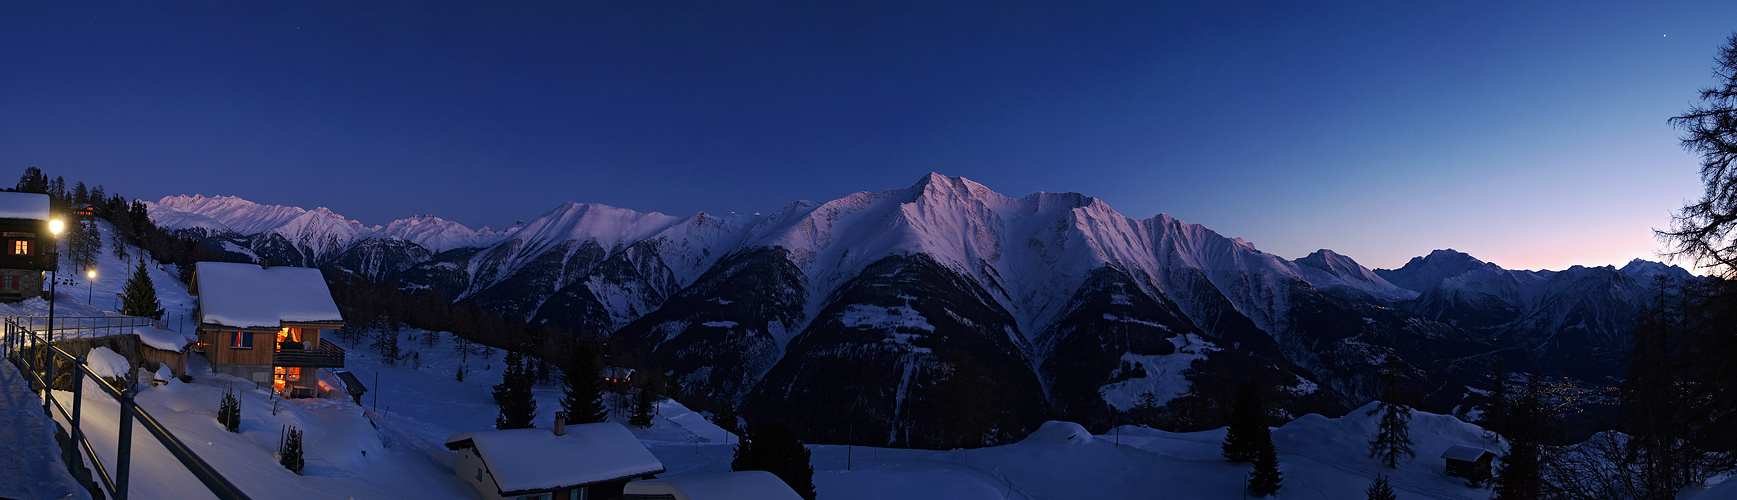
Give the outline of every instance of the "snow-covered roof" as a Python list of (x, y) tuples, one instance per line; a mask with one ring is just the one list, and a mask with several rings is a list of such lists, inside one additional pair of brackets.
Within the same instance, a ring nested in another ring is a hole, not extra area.
[(342, 318), (319, 269), (279, 266), (266, 268), (253, 264), (217, 262), (200, 262), (196, 264), (194, 285), (198, 296), (201, 323), (240, 328), (279, 328), (284, 322), (301, 323), (341, 322)]
[(186, 335), (172, 331), (160, 329), (153, 327), (137, 327), (133, 331), (143, 343), (153, 348), (166, 351), (180, 352), (191, 342)]
[(1461, 445), (1455, 445), (1448, 448), (1441, 456), (1441, 458), (1460, 461), (1473, 462), (1479, 461), (1484, 454), (1493, 454), (1493, 452), (1476, 447)]
[(446, 444), (449, 449), (475, 448), (479, 457), (486, 463), (502, 495), (508, 495), (576, 486), (653, 474), (664, 471), (664, 466), (622, 425), (612, 422), (568, 425), (564, 435), (556, 436), (551, 429), (543, 428), (500, 430), (459, 433), (448, 438)]
[(720, 473), (690, 474), (628, 483), (623, 493), (631, 495), (668, 495), (677, 500), (800, 500), (800, 496), (778, 477), (766, 471), (740, 471)]
[(49, 198), (46, 194), (11, 192), (0, 192), (0, 219), (19, 219), (48, 220), (50, 216), (50, 205)]

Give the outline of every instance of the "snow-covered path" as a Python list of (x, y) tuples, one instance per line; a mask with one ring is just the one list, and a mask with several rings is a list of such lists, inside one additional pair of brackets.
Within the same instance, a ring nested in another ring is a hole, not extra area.
[(81, 488), (59, 461), (59, 448), (55, 441), (53, 424), (41, 411), (41, 399), (31, 392), (21, 373), (9, 363), (0, 363), (0, 498), (41, 499), (89, 499), (89, 494)]

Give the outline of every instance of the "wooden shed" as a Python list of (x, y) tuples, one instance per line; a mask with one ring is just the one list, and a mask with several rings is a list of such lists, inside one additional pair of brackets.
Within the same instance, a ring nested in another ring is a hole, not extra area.
[(1445, 461), (1445, 471), (1448, 476), (1464, 478), (1475, 483), (1479, 483), (1489, 480), (1492, 475), (1492, 462), (1496, 454), (1488, 450), (1471, 446), (1455, 445), (1443, 452), (1441, 456)]

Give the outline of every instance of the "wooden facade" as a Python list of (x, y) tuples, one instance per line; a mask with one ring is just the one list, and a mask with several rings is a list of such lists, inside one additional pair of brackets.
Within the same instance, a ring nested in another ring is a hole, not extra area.
[(286, 323), (277, 330), (255, 329), (241, 329), (216, 325), (203, 325), (198, 329), (199, 345), (214, 368), (223, 367), (221, 371), (245, 378), (291, 397), (311, 397), (330, 389), (319, 387), (318, 369), (343, 367), (343, 351), (321, 336), (323, 332), (341, 327), (342, 323)]
[(52, 260), (47, 254), (52, 246), (53, 238), (45, 220), (2, 218), (0, 222), (0, 301), (14, 302), (43, 295), (44, 272), (52, 269)]

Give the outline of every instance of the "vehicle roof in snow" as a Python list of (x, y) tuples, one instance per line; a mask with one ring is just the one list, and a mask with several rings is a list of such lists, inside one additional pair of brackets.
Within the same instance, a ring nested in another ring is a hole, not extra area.
[(48, 220), (50, 216), (50, 205), (49, 198), (46, 194), (9, 192), (0, 192), (0, 219), (15, 219)]
[(664, 467), (633, 434), (620, 424), (612, 422), (567, 425), (564, 435), (557, 436), (549, 428), (513, 429), (459, 433), (449, 437), (445, 444), (450, 449), (475, 448), (479, 457), (486, 463), (502, 495), (509, 495), (562, 488), (636, 477), (663, 472)]
[(192, 292), (199, 298), (200, 323), (239, 328), (278, 329), (285, 323), (341, 323), (342, 318), (320, 271), (316, 269), (284, 266), (262, 267), (255, 264), (216, 262), (198, 262), (196, 266)]
[(1441, 458), (1460, 461), (1473, 462), (1479, 461), (1486, 454), (1494, 454), (1493, 452), (1476, 447), (1461, 445), (1455, 445), (1448, 448), (1441, 456)]
[(769, 472), (756, 470), (718, 473), (690, 474), (628, 483), (623, 493), (635, 495), (668, 495), (678, 500), (800, 500), (800, 496), (779, 478)]

